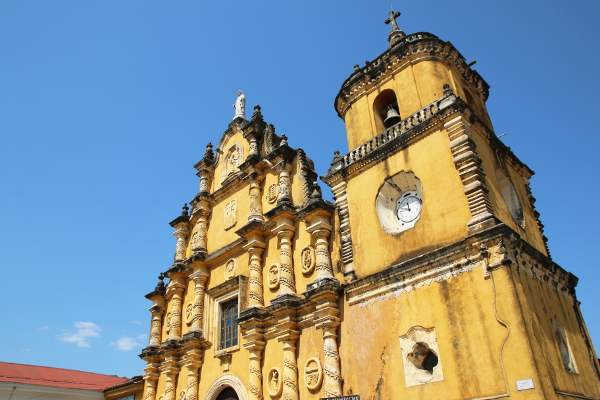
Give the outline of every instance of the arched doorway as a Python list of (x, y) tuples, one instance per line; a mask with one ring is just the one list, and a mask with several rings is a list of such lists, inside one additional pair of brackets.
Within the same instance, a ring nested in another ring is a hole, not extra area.
[(219, 393), (219, 394), (216, 398), (216, 400), (239, 400), (239, 398), (236, 392), (233, 388), (229, 387), (227, 387)]

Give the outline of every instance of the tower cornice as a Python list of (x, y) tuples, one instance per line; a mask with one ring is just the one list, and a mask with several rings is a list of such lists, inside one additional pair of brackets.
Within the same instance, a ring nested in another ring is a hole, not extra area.
[(419, 61), (437, 59), (452, 65), (462, 76), (464, 80), (486, 100), (489, 95), (489, 86), (481, 76), (467, 64), (466, 60), (450, 42), (443, 41), (433, 34), (425, 32), (419, 32), (404, 37), (372, 61), (361, 67), (356, 66), (355, 71), (343, 84), (334, 102), (334, 106), (339, 116), (343, 119), (347, 111), (355, 101), (379, 87), (384, 82), (391, 78), (398, 72), (412, 63)]

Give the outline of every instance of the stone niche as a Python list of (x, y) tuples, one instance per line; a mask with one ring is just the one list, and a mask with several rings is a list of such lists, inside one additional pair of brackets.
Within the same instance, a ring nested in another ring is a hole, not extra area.
[(426, 384), (432, 382), (440, 381), (444, 380), (441, 360), (436, 335), (435, 328), (424, 328), (420, 326), (411, 327), (405, 335), (400, 336), (400, 340), (406, 387)]

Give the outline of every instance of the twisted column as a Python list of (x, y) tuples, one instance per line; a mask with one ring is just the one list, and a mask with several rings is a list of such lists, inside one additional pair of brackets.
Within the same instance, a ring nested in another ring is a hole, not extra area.
[(188, 372), (187, 377), (186, 400), (198, 400), (199, 374), (199, 369), (201, 365), (195, 362), (187, 365), (186, 366)]
[(250, 198), (250, 214), (247, 220), (264, 220), (263, 213), (262, 214), (261, 194), (260, 179), (255, 179), (250, 182), (249, 194)]
[(284, 161), (283, 161), (276, 167), (279, 171), (278, 179), (279, 191), (279, 195), (278, 204), (285, 203), (292, 203), (292, 188), (290, 175), (292, 166)]
[(330, 255), (328, 238), (330, 234), (330, 229), (316, 229), (311, 232), (313, 237), (315, 240), (316, 276), (315, 280), (318, 280), (326, 278), (334, 278)]
[(197, 228), (192, 237), (191, 241), (191, 245), (192, 251), (196, 252), (201, 251), (206, 251), (207, 247), (207, 240), (208, 218), (210, 215), (210, 211), (206, 209), (200, 209), (193, 214), (198, 217)]
[(206, 283), (209, 276), (208, 271), (203, 270), (199, 270), (194, 273), (191, 276), (195, 283), (194, 294), (194, 299), (192, 317), (192, 321), (190, 331), (201, 331), (203, 323), (203, 316), (204, 298)]
[(337, 343), (337, 334), (336, 334), (338, 323), (330, 323), (323, 326), (324, 350), (324, 389), (325, 397), (333, 397), (342, 396), (341, 371), (340, 364), (340, 360)]
[(292, 252), (292, 244), (291, 240), (294, 234), (295, 228), (292, 226), (288, 226), (284, 229), (280, 229), (277, 233), (279, 240), (280, 255), (279, 278), (280, 282), (279, 295), (290, 293), (296, 293), (294, 276)]
[(261, 366), (262, 352), (264, 348), (264, 343), (263, 345), (253, 344), (249, 349), (250, 353), (249, 360), (250, 361), (249, 368), (249, 386), (250, 400), (263, 400), (263, 390), (262, 383), (263, 379), (262, 377)]
[(177, 376), (179, 375), (175, 372), (168, 372), (167, 374), (165, 390), (164, 396), (164, 400), (175, 400), (176, 396)]
[(288, 335), (283, 341), (284, 368), (283, 369), (283, 391), (282, 400), (299, 400), (298, 389), (298, 369), (296, 355), (296, 345), (297, 335)]
[(156, 400), (156, 389), (158, 381), (159, 376), (158, 369), (153, 363), (148, 363), (147, 367), (144, 369), (146, 373), (144, 376), (145, 384), (144, 382), (143, 400)]
[(182, 226), (176, 231), (172, 234), (177, 238), (176, 250), (174, 258), (175, 261), (181, 261), (185, 260), (185, 242), (189, 234), (189, 230), (185, 229), (187, 228)]
[(249, 307), (260, 307), (264, 306), (263, 289), (262, 259), (262, 255), (264, 248), (264, 243), (263, 247), (255, 246), (248, 248), (248, 251), (250, 259), (249, 293)]
[(164, 307), (154, 306), (149, 309), (152, 312), (151, 329), (149, 341), (149, 346), (160, 346), (161, 342), (161, 334), (162, 316), (164, 313)]
[(170, 288), (172, 292), (171, 305), (171, 315), (169, 336), (168, 339), (171, 340), (179, 340), (181, 337), (182, 309), (182, 304), (184, 288), (179, 286), (174, 285)]

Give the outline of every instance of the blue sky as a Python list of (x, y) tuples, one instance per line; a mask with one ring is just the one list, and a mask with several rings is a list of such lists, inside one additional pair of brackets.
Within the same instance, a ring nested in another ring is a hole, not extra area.
[[(333, 108), (333, 98), (356, 64), (364, 65), (386, 49), (389, 26), (384, 24), (390, 1), (158, 1), (64, 1), (0, 1), (0, 226), (3, 316), (0, 361), (61, 367), (130, 377), (143, 373), (144, 363), (136, 356), (147, 341), (150, 302), (142, 296), (154, 288), (159, 272), (170, 267), (176, 243), (168, 223), (197, 192), (198, 182), (192, 165), (200, 159), (208, 142), (216, 144), (232, 118), (237, 89), (245, 92), (248, 110), (260, 103), (265, 120), (287, 135), (291, 146), (304, 148), (323, 175), (335, 150), (347, 151), (344, 127)], [(406, 33), (426, 31), (452, 42), (491, 86), (488, 109), (497, 134), (509, 133), (501, 139), (537, 174), (530, 180), (554, 261), (580, 278), (577, 292), (593, 341), (600, 347), (600, 315), (596, 291), (600, 275), (597, 259), (599, 178), (597, 99), (600, 90), (598, 49), (600, 2), (594, 0), (552, 1), (432, 1), (395, 2), (394, 7), (403, 13), (397, 22)]]

